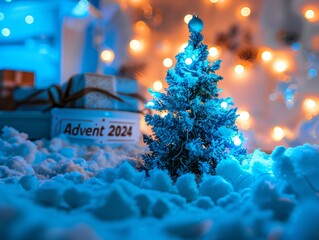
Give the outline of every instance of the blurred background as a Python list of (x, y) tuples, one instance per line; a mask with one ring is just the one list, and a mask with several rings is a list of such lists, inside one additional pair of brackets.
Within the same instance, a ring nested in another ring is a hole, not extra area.
[[(122, 71), (130, 72), (138, 81), (140, 93), (147, 98), (151, 98), (144, 89), (151, 88), (157, 91), (164, 91), (166, 73), (169, 68), (174, 67), (176, 54), (184, 49), (188, 39), (187, 23), (195, 13), (204, 21), (204, 43), (208, 45), (210, 61), (223, 59), (222, 68), (217, 73), (224, 77), (219, 87), (223, 89), (221, 97), (232, 97), (240, 115), (237, 123), (247, 139), (246, 146), (249, 150), (260, 148), (265, 151), (270, 151), (277, 145), (293, 146), (307, 142), (318, 144), (319, 118), (315, 116), (319, 113), (319, 1), (313, 0), (179, 0), (117, 0), (58, 0), (44, 1), (0, 0), (0, 69), (10, 69), (35, 72), (35, 89), (44, 89), (53, 84), (64, 84), (74, 74), (89, 72), (117, 75)], [(143, 131), (147, 131), (144, 125)]]

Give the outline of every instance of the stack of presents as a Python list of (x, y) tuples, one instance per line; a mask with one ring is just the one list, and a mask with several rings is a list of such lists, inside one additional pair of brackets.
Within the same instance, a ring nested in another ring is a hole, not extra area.
[(9, 70), (0, 70), (0, 128), (6, 126), (10, 126), (28, 134), (30, 139), (45, 138), (51, 138), (64, 133), (70, 139), (80, 143), (97, 144), (138, 143), (139, 139), (139, 124), (141, 112), (139, 111), (143, 105), (143, 100), (139, 93), (139, 87), (136, 80), (107, 75), (103, 75), (92, 73), (81, 74), (73, 76), (69, 81), (62, 85), (53, 85), (45, 89), (36, 89), (34, 85), (34, 73), (21, 71)]
[[(136, 143), (139, 139), (139, 120), (141, 116), (139, 110), (143, 109), (142, 97), (138, 95), (141, 91), (136, 80), (118, 77), (116, 72), (126, 59), (126, 47), (130, 38), (129, 23), (118, 4), (108, 3), (101, 0), (82, 1), (78, 0), (53, 0), (51, 1), (0, 1), (0, 8), (4, 17), (0, 23), (11, 29), (5, 34), (0, 35), (0, 50), (1, 54), (0, 67), (0, 131), (5, 126), (13, 127), (20, 131), (28, 134), (30, 139), (49, 138), (62, 134), (75, 141), (92, 144), (111, 144)], [(113, 62), (107, 64), (99, 61), (99, 55), (103, 49), (111, 49), (116, 50), (116, 56)]]

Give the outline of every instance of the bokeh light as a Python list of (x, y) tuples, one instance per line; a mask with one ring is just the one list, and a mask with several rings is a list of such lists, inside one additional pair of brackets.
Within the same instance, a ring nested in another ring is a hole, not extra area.
[(188, 43), (183, 43), (180, 48), (181, 52), (182, 50), (183, 52), (188, 45)]
[(265, 61), (270, 61), (271, 60), (273, 56), (271, 52), (267, 50), (263, 52), (261, 56), (262, 60)]
[(285, 131), (282, 127), (278, 126), (275, 126), (272, 130), (272, 138), (276, 141), (281, 141), (285, 136)]
[(240, 120), (244, 121), (248, 121), (250, 119), (250, 115), (249, 112), (245, 111), (241, 111), (243, 112), (240, 112), (240, 117), (239, 115)]
[(315, 17), (315, 13), (312, 9), (308, 9), (307, 11), (306, 9), (304, 16), (306, 19), (311, 20)]
[(138, 52), (142, 50), (143, 48), (141, 41), (134, 39), (130, 41), (130, 48), (134, 51)]
[(243, 65), (239, 64), (237, 65), (236, 65), (234, 69), (235, 73), (239, 75), (244, 73), (245, 69)]
[(3, 33), (1, 34), (5, 37), (8, 37), (9, 36), (11, 32), (9, 28), (3, 28), (1, 32)]
[(225, 101), (223, 101), (220, 105), (222, 108), (227, 109), (228, 107), (228, 103)]
[(29, 15), (25, 17), (25, 22), (28, 24), (33, 24), (34, 20), (33, 16)]
[(240, 146), (242, 142), (240, 138), (238, 137), (240, 136), (236, 136), (232, 138), (232, 140), (235, 146)]
[(158, 80), (159, 81), (155, 81), (153, 84), (153, 89), (156, 91), (161, 91), (163, 87), (162, 81)]
[(186, 64), (188, 65), (192, 64), (193, 60), (190, 58), (186, 58), (185, 61)]
[(172, 66), (173, 64), (173, 62), (171, 58), (165, 58), (163, 61), (163, 65), (168, 68)]
[(184, 22), (187, 24), (188, 24), (190, 20), (191, 20), (193, 16), (191, 14), (187, 14), (184, 18)]
[(248, 7), (243, 7), (241, 10), (241, 15), (245, 17), (248, 17), (251, 13), (251, 9)]
[(220, 53), (219, 49), (216, 47), (211, 47), (209, 50), (209, 56), (213, 58), (215, 58), (219, 57)]
[(114, 52), (112, 50), (108, 49), (103, 51), (102, 51), (100, 56), (102, 61), (107, 63), (111, 63), (114, 59), (115, 55), (114, 57)]
[(316, 108), (317, 104), (315, 100), (308, 98), (304, 100), (304, 105), (307, 111), (308, 110), (314, 110)]
[(287, 61), (280, 59), (278, 60), (276, 60), (273, 65), (274, 72), (275, 71), (279, 73), (285, 72), (287, 70), (288, 66), (288, 65)]

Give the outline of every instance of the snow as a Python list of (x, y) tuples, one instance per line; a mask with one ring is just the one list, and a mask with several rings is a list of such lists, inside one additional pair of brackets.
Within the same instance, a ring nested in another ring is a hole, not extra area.
[(173, 182), (166, 171), (154, 170), (147, 175), (135, 168), (140, 164), (137, 160), (145, 148), (140, 146), (128, 146), (115, 148), (91, 146), (81, 146), (71, 143), (63, 136), (48, 140), (29, 141), (27, 135), (10, 128), (4, 128), (0, 140), (0, 239), (71, 239), (205, 239), (319, 239), (319, 231), (317, 225), (319, 218), (319, 146), (307, 144), (290, 148), (279, 146), (269, 155), (257, 150), (240, 163), (231, 157), (218, 163), (215, 176), (205, 175), (201, 178), (189, 173), (181, 176)]

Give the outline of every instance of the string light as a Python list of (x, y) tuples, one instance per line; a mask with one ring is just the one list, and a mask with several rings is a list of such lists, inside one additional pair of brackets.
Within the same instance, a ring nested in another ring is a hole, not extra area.
[(275, 126), (272, 131), (272, 136), (275, 141), (279, 141), (283, 139), (285, 136), (285, 132), (283, 128), (279, 126)]
[(241, 10), (241, 15), (245, 17), (248, 17), (251, 13), (251, 9), (248, 7), (243, 7)]
[(220, 105), (222, 108), (227, 109), (228, 105), (229, 104), (225, 101), (223, 101)]
[(105, 50), (103, 51), (102, 51), (101, 55), (101, 59), (103, 62), (110, 63), (114, 60), (114, 52), (111, 50)]
[(5, 18), (4, 14), (5, 13), (0, 12), (0, 21), (4, 20), (4, 16)]
[(240, 138), (238, 137), (240, 136), (236, 136), (232, 138), (232, 140), (235, 146), (240, 146), (242, 142)]
[(168, 112), (162, 112), (160, 116), (163, 118), (167, 115), (168, 115)]
[(184, 17), (184, 21), (187, 25), (189, 22), (193, 17), (191, 14), (188, 14)]
[(25, 17), (25, 21), (27, 24), (31, 24), (35, 21), (34, 20), (33, 16), (29, 15)]
[(210, 0), (210, 2), (215, 3), (216, 3), (220, 0)]
[(271, 52), (269, 51), (264, 51), (261, 56), (262, 60), (265, 61), (270, 61), (271, 60), (273, 56)]
[(312, 9), (308, 9), (305, 13), (304, 16), (306, 19), (311, 20), (315, 17), (315, 13)]
[(209, 50), (209, 56), (213, 58), (217, 58), (219, 55), (219, 51), (217, 47), (211, 47)]
[(142, 49), (142, 45), (141, 41), (134, 39), (130, 41), (130, 48), (134, 51), (141, 51)]
[(193, 60), (190, 58), (186, 58), (185, 61), (186, 64), (188, 65), (192, 64)]
[(153, 89), (156, 91), (161, 91), (163, 87), (163, 85), (161, 81), (159, 79), (157, 82), (156, 80), (153, 84)]
[(163, 61), (163, 65), (168, 68), (172, 66), (173, 64), (173, 62), (171, 58), (165, 58)]
[(150, 101), (148, 103), (147, 101), (146, 107), (154, 107), (155, 106), (154, 102)]
[(5, 37), (8, 37), (9, 36), (11, 32), (9, 28), (3, 28), (1, 32), (3, 33), (1, 34)]
[(236, 65), (234, 69), (235, 73), (239, 75), (244, 73), (244, 69), (245, 70), (243, 65), (239, 64), (237, 65)]
[(279, 59), (280, 60), (276, 60), (273, 65), (274, 70), (279, 73), (281, 73), (287, 70), (288, 66), (287, 62), (285, 60)]

